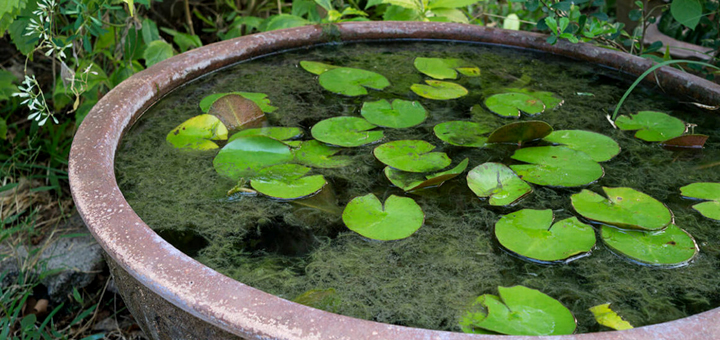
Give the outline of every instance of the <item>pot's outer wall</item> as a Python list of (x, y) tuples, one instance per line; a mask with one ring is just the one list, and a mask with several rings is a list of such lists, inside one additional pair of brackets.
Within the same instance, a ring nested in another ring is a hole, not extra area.
[[(202, 47), (166, 60), (129, 78), (102, 98), (83, 121), (73, 141), (69, 163), (70, 184), (77, 208), (91, 232), (115, 263), (111, 266), (131, 310), (148, 335), (156, 339), (200, 339), (237, 337), (251, 339), (477, 339), (509, 340), (556, 339), (597, 340), (624, 339), (652, 340), (665, 339), (720, 339), (720, 308), (680, 320), (625, 331), (551, 337), (501, 336), (475, 335), (410, 328), (355, 319), (302, 306), (252, 288), (218, 273), (183, 254), (154, 233), (131, 209), (117, 186), (113, 166), (116, 149), (123, 134), (148, 107), (175, 88), (201, 75), (242, 60), (278, 51), (330, 42), (396, 39), (458, 40), (508, 45), (559, 54), (615, 68), (637, 76), (653, 65), (650, 61), (586, 44), (572, 44), (562, 41), (550, 46), (542, 35), (459, 24), (408, 22), (359, 22), (327, 26), (308, 26), (247, 36)], [(658, 73), (657, 82), (677, 96), (709, 105), (720, 105), (720, 85), (664, 67)]]

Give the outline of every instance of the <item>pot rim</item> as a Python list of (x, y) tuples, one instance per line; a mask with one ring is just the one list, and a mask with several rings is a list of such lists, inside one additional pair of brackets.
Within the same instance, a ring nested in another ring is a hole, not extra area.
[[(379, 323), (326, 312), (288, 301), (233, 280), (205, 266), (176, 249), (151, 230), (129, 206), (117, 185), (114, 172), (114, 160), (117, 147), (123, 135), (152, 104), (174, 89), (202, 75), (243, 60), (299, 47), (309, 47), (330, 42), (355, 42), (385, 40), (436, 40), (489, 43), (542, 51), (566, 56), (620, 70), (638, 76), (654, 64), (649, 60), (583, 43), (573, 44), (563, 41), (551, 46), (545, 42), (546, 36), (540, 34), (449, 23), (401, 22), (352, 22), (343, 24), (307, 26), (257, 34), (211, 44), (170, 58), (132, 76), (113, 89), (100, 100), (83, 121), (74, 138), (69, 159), (69, 177), (72, 194), (79, 212), (92, 234), (109, 256), (138, 281), (173, 304), (200, 319), (233, 334), (248, 338), (299, 339), (397, 339), (401, 338), (527, 340), (541, 337), (479, 335), (413, 328)], [(591, 333), (542, 338), (554, 338), (588, 340), (611, 339), (662, 339), (666, 338), (701, 339), (720, 338), (720, 307), (712, 310), (674, 321), (622, 331)], [(720, 103), (720, 85), (665, 67), (657, 71), (656, 81), (664, 88), (672, 88), (675, 93), (712, 105)]]

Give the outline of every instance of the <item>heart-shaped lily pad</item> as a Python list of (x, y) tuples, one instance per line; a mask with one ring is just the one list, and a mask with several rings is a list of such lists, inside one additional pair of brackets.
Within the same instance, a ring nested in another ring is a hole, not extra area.
[(419, 57), (414, 60), (414, 65), (418, 71), (431, 77), (437, 79), (456, 79), (458, 71), (459, 72), (466, 76), (475, 77), (479, 76), (480, 72), (479, 68), (460, 59), (450, 58), (427, 58)]
[(314, 138), (322, 142), (334, 145), (346, 147), (354, 147), (374, 143), (380, 141), (384, 136), (383, 132), (379, 130), (370, 130), (377, 127), (361, 117), (350, 117), (344, 116), (342, 117), (335, 117), (323, 120), (314, 125), (311, 130), (311, 133)]
[(522, 122), (516, 122), (505, 125), (497, 129), (491, 133), (487, 140), (487, 143), (507, 143), (518, 144), (543, 138), (548, 135), (553, 131), (552, 127), (548, 124), (542, 121), (524, 121)]
[(540, 291), (521, 286), (512, 287), (498, 287), (499, 297), (488, 294), (478, 297), (470, 308), (463, 314), (460, 324), (463, 331), (467, 333), (485, 333), (490, 332), (511, 335), (564, 335), (574, 333), (576, 326), (576, 320), (572, 313), (558, 301)]
[(604, 243), (613, 250), (633, 260), (645, 264), (663, 266), (677, 266), (684, 265), (694, 257), (698, 251), (697, 245), (692, 236), (676, 225), (672, 224), (663, 230), (650, 232), (637, 230), (626, 230), (604, 225), (601, 230), (601, 237)]
[(472, 169), (467, 176), (467, 183), (470, 189), (479, 197), (489, 197), (489, 204), (495, 206), (506, 206), (514, 203), (532, 192), (532, 188), (526, 182), (521, 179), (509, 168), (503, 164), (499, 163), (488, 162), (480, 165)]
[(539, 185), (559, 187), (575, 187), (589, 184), (594, 182), (603, 176), (604, 172), (603, 168), (589, 156), (581, 152), (560, 146), (546, 146), (542, 147), (534, 147), (519, 149), (510, 157), (528, 164), (511, 165), (511, 169), (517, 173), (523, 180)]
[(641, 111), (636, 114), (629, 117), (624, 115), (618, 117), (615, 121), (616, 126), (622, 130), (638, 130), (635, 135), (636, 138), (651, 142), (665, 141), (680, 136), (685, 130), (685, 123), (681, 120), (661, 112), (649, 111)]
[(278, 109), (276, 107), (272, 106), (266, 94), (262, 93), (246, 92), (239, 92), (220, 93), (209, 95), (205, 97), (200, 101), (199, 106), (202, 111), (203, 112), (207, 113), (214, 102), (223, 97), (230, 94), (238, 95), (245, 98), (250, 100), (256, 103), (262, 111), (266, 113), (270, 113)]
[(468, 147), (483, 147), (488, 138), (484, 136), (482, 136), (493, 130), (489, 126), (480, 123), (465, 121), (448, 121), (436, 125), (433, 130), (436, 136), (440, 139), (452, 145)]
[(281, 141), (285, 141), (300, 138), (303, 134), (302, 129), (295, 127), (264, 127), (260, 128), (253, 128), (241, 130), (234, 134), (230, 137), (229, 142), (241, 137), (248, 136), (264, 136), (272, 138)]
[(403, 171), (419, 173), (437, 171), (450, 165), (451, 161), (449, 157), (443, 152), (432, 152), (435, 148), (435, 146), (427, 142), (420, 140), (400, 140), (383, 144), (375, 148), (373, 152), (376, 158), (383, 163), (396, 169)]
[(466, 157), (462, 162), (452, 169), (442, 172), (427, 175), (416, 173), (400, 171), (388, 166), (383, 171), (390, 182), (405, 191), (411, 191), (423, 188), (442, 185), (446, 181), (455, 177), (462, 173), (467, 167), (469, 161)]
[(503, 117), (520, 117), (522, 112), (523, 112), (529, 115), (535, 115), (544, 112), (545, 108), (545, 104), (537, 98), (523, 93), (512, 92), (493, 95), (489, 97), (485, 101), (486, 107), (491, 111)]
[(305, 141), (301, 144), (299, 149), (295, 153), (296, 162), (309, 166), (320, 168), (339, 168), (349, 165), (352, 161), (350, 157), (346, 156), (333, 156), (342, 150), (341, 148), (325, 145), (316, 140), (312, 140), (308, 141)]
[(369, 194), (364, 196), (356, 197), (348, 203), (342, 215), (343, 221), (348, 228), (367, 238), (378, 240), (397, 240), (409, 237), (421, 227), (424, 221), (424, 213), (418, 204), (410, 198), (391, 195), (385, 202), (384, 206), (374, 194)]
[(427, 111), (418, 101), (409, 101), (398, 99), (394, 100), (391, 105), (387, 100), (383, 99), (375, 102), (365, 102), (362, 107), (361, 114), (366, 120), (373, 124), (384, 127), (395, 128), (407, 128), (421, 124), (427, 117)]
[(576, 217), (567, 218), (552, 225), (554, 219), (552, 209), (542, 210), (523, 209), (504, 216), (495, 224), (495, 234), (500, 244), (507, 249), (522, 256), (543, 262), (554, 262), (564, 260), (590, 252), (595, 244), (595, 233), (591, 226), (580, 222)]
[(545, 110), (549, 110), (557, 108), (563, 104), (564, 100), (555, 94), (551, 92), (543, 91), (532, 91), (528, 89), (514, 88), (508, 88), (504, 90), (507, 92), (512, 92), (523, 93), (538, 99), (543, 102), (545, 106)]
[(216, 117), (211, 115), (203, 114), (191, 118), (182, 123), (168, 133), (166, 140), (172, 144), (175, 148), (186, 148), (202, 150), (218, 149), (218, 145), (210, 140), (223, 140), (227, 139), (228, 131), (224, 124)]
[(610, 308), (610, 304), (606, 303), (592, 307), (589, 309), (593, 314), (597, 322), (602, 325), (617, 330), (621, 330), (630, 329), (634, 328), (630, 323), (622, 319), (615, 311)]
[(322, 87), (331, 92), (348, 96), (356, 96), (365, 95), (368, 93), (366, 88), (381, 90), (390, 85), (389, 81), (383, 76), (377, 73), (360, 69), (343, 67), (339, 67), (323, 72), (319, 77), (319, 82)]
[(610, 160), (620, 152), (620, 147), (613, 139), (604, 135), (589, 131), (577, 130), (557, 130), (542, 139), (557, 145), (563, 145), (568, 148), (585, 153), (597, 162), (602, 162)]
[(264, 168), (258, 171), (257, 177), (250, 182), (251, 187), (262, 194), (279, 199), (296, 199), (306, 197), (316, 193), (322, 189), (325, 185), (326, 181), (322, 175), (316, 175), (304, 177), (310, 170), (310, 168), (295, 164), (280, 164)]
[(327, 71), (332, 69), (339, 68), (338, 66), (317, 62), (311, 61), (300, 61), (300, 66), (305, 70), (309, 72), (314, 74), (319, 75)]
[(235, 180), (245, 177), (251, 177), (256, 176), (261, 169), (273, 165), (289, 162), (293, 158), (293, 154), (288, 146), (277, 140), (264, 136), (244, 136), (229, 143), (223, 147), (213, 161), (213, 165), (216, 171), (220, 174)]
[(607, 224), (629, 229), (652, 230), (661, 230), (671, 223), (673, 219), (671, 212), (665, 205), (648, 195), (631, 188), (620, 187), (616, 188), (602, 187), (608, 198), (589, 190), (585, 190), (571, 196), (571, 202), (575, 210), (585, 218)]
[(446, 100), (459, 98), (468, 94), (469, 93), (467, 89), (460, 85), (455, 83), (433, 80), (426, 80), (427, 85), (417, 84), (411, 85), (411, 90), (421, 97), (437, 100)]
[(708, 202), (704, 202), (694, 205), (692, 207), (705, 217), (716, 220), (720, 220), (720, 183), (704, 182), (694, 183), (680, 188), (681, 195), (685, 197), (703, 200), (708, 200)]

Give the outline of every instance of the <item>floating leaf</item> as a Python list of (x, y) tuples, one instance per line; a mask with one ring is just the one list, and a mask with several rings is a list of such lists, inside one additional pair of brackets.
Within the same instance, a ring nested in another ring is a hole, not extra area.
[(245, 127), (250, 127), (259, 125), (265, 118), (264, 114), (257, 104), (250, 100), (238, 95), (230, 94), (221, 97), (213, 102), (207, 113), (220, 119), (230, 132)]
[(258, 171), (263, 168), (273, 165), (289, 162), (294, 157), (289, 147), (281, 142), (271, 138), (263, 136), (246, 136), (237, 139), (229, 143), (219, 151), (218, 155), (213, 159), (213, 165), (216, 171), (220, 174), (235, 180), (245, 177), (257, 175)]
[(337, 312), (341, 302), (340, 298), (333, 287), (326, 289), (315, 289), (307, 291), (298, 296), (291, 301), (311, 307), (331, 312)]
[(564, 101), (561, 97), (560, 99), (555, 93), (544, 91), (532, 91), (528, 89), (514, 88), (506, 88), (505, 91), (512, 92), (523, 93), (538, 99), (543, 102), (545, 106), (545, 110), (549, 110), (554, 109), (562, 105)]
[(349, 165), (352, 161), (350, 157), (344, 156), (333, 156), (342, 150), (341, 148), (325, 145), (316, 140), (304, 141), (295, 153), (295, 157), (298, 163), (318, 168), (339, 168)]
[(263, 112), (268, 113), (275, 111), (278, 108), (270, 105), (270, 101), (265, 93), (241, 92), (231, 92), (227, 93), (220, 93), (209, 95), (205, 97), (200, 101), (199, 106), (202, 112), (208, 113), (209, 110), (213, 103), (224, 96), (232, 94), (241, 96), (247, 99), (251, 100), (257, 104)]
[(534, 115), (542, 113), (545, 109), (545, 106), (543, 102), (537, 98), (523, 93), (503, 93), (490, 96), (485, 100), (485, 104), (489, 110), (503, 117), (521, 117), (521, 111), (529, 115)]
[(390, 85), (389, 81), (383, 76), (377, 73), (365, 70), (345, 67), (339, 67), (327, 71), (319, 75), (319, 82), (322, 87), (331, 92), (349, 96), (358, 96), (368, 94), (366, 88), (381, 90)]
[(680, 149), (686, 148), (697, 149), (703, 149), (704, 145), (709, 137), (708, 135), (696, 134), (689, 134), (677, 137), (661, 142), (661, 146), (667, 149), (679, 148)]
[(364, 196), (356, 197), (347, 204), (342, 216), (343, 221), (348, 228), (367, 238), (386, 241), (407, 238), (419, 229), (424, 221), (424, 213), (418, 204), (410, 198), (391, 195), (385, 202), (384, 206), (374, 194), (369, 194)]
[(480, 75), (480, 69), (460, 59), (450, 58), (425, 58), (419, 57), (414, 60), (414, 65), (418, 71), (431, 77), (437, 79), (457, 79), (457, 71), (458, 71), (467, 76), (475, 77)]
[(167, 135), (166, 140), (172, 144), (175, 148), (186, 148), (202, 150), (216, 149), (219, 146), (210, 140), (223, 140), (227, 139), (228, 131), (224, 124), (216, 117), (206, 114), (193, 117), (187, 120), (174, 129)]
[(594, 182), (603, 176), (604, 172), (603, 168), (589, 156), (581, 152), (560, 146), (544, 146), (519, 149), (510, 157), (529, 164), (511, 165), (511, 169), (517, 173), (523, 180), (540, 185), (560, 187), (575, 187), (589, 184)]
[(514, 203), (532, 192), (532, 188), (526, 182), (521, 179), (509, 168), (503, 164), (499, 163), (488, 162), (480, 165), (472, 169), (467, 176), (467, 183), (470, 189), (479, 197), (489, 197), (489, 204), (495, 206), (506, 206)]
[(624, 228), (647, 230), (659, 230), (664, 228), (672, 222), (672, 215), (670, 211), (665, 205), (648, 195), (633, 189), (621, 187), (616, 188), (602, 187), (608, 198), (586, 189), (571, 196), (571, 202), (575, 210), (584, 217), (591, 220)]
[(433, 130), (438, 138), (452, 145), (470, 147), (483, 147), (488, 138), (483, 135), (493, 130), (488, 126), (480, 123), (464, 121), (448, 121), (436, 125)]
[(310, 61), (300, 61), (300, 66), (305, 70), (309, 72), (314, 74), (319, 75), (329, 70), (338, 68), (338, 66), (317, 62)]
[(367, 131), (377, 127), (364, 119), (357, 117), (344, 117), (335, 117), (323, 120), (314, 125), (311, 130), (312, 137), (324, 143), (346, 147), (354, 147), (374, 143), (380, 141), (384, 136), (383, 132), (378, 130), (372, 131)]
[(228, 141), (232, 141), (238, 138), (246, 136), (264, 136), (272, 138), (281, 141), (286, 141), (292, 139), (300, 138), (303, 134), (302, 129), (295, 127), (264, 127), (260, 128), (256, 128), (246, 129), (239, 131), (231, 136)]
[(395, 128), (407, 128), (421, 124), (427, 117), (427, 111), (418, 101), (408, 101), (397, 99), (392, 102), (392, 106), (387, 100), (383, 99), (375, 102), (365, 102), (362, 107), (361, 114), (366, 120), (373, 124), (384, 127)]
[(638, 130), (635, 135), (636, 138), (650, 142), (665, 141), (680, 136), (685, 130), (685, 123), (682, 121), (665, 113), (652, 111), (641, 111), (634, 115), (628, 116), (622, 115), (615, 120), (616, 126), (622, 130)]
[(492, 132), (488, 138), (487, 143), (507, 143), (520, 144), (526, 142), (543, 138), (548, 135), (553, 131), (552, 127), (548, 124), (542, 121), (524, 121), (522, 122), (516, 122), (505, 125)]
[(518, 285), (513, 287), (498, 287), (499, 297), (488, 294), (478, 297), (469, 310), (465, 312), (460, 323), (463, 331), (469, 333), (476, 333), (479, 329), (501, 334), (516, 335), (561, 335), (572, 334), (576, 327), (576, 320), (570, 311), (558, 301), (539, 291)]
[(420, 140), (402, 140), (385, 143), (375, 148), (373, 152), (376, 158), (383, 163), (396, 169), (403, 171), (419, 173), (437, 171), (450, 165), (451, 161), (445, 153), (439, 152), (432, 152), (435, 148), (435, 146), (427, 142)]
[(673, 224), (660, 231), (654, 231), (626, 230), (608, 226), (602, 226), (601, 233), (601, 237), (604, 243), (616, 252), (628, 257), (633, 260), (646, 264), (664, 266), (673, 266), (684, 265), (694, 257), (697, 253), (698, 249), (694, 239), (687, 232)]
[(573, 217), (565, 219), (553, 224), (553, 213), (551, 209), (541, 210), (523, 209), (504, 216), (495, 224), (495, 235), (502, 246), (511, 251), (525, 257), (544, 262), (554, 262), (568, 259), (591, 251), (595, 244), (595, 233), (591, 226), (580, 222), (577, 218)]
[(708, 202), (704, 202), (695, 205), (692, 207), (705, 217), (716, 220), (720, 220), (720, 183), (704, 182), (697, 183), (694, 183), (680, 188), (681, 196), (703, 200), (708, 200)]
[(604, 135), (588, 131), (578, 130), (557, 130), (542, 139), (546, 141), (556, 144), (562, 145), (570, 149), (582, 152), (588, 155), (596, 162), (602, 162), (610, 160), (620, 152), (620, 147), (613, 139)]
[(438, 100), (446, 100), (459, 98), (468, 94), (468, 90), (460, 85), (454, 83), (434, 80), (426, 80), (425, 82), (429, 85), (415, 84), (411, 85), (411, 90), (421, 97)]
[(616, 330), (623, 330), (630, 329), (634, 328), (630, 323), (624, 320), (614, 311), (610, 308), (610, 304), (606, 303), (589, 308), (598, 323), (604, 326), (609, 327)]
[(428, 175), (416, 173), (400, 171), (388, 166), (384, 170), (385, 175), (391, 183), (405, 191), (411, 191), (432, 186), (438, 186), (450, 179), (456, 177), (464, 171), (467, 167), (469, 161), (466, 157), (462, 162), (452, 169), (446, 171)]
[(274, 198), (281, 199), (293, 199), (302, 198), (316, 193), (322, 189), (326, 183), (325, 178), (321, 175), (316, 175), (304, 177), (310, 170), (310, 168), (295, 164), (279, 164), (273, 166), (267, 167), (260, 170), (257, 175), (250, 183), (251, 187), (261, 193)]

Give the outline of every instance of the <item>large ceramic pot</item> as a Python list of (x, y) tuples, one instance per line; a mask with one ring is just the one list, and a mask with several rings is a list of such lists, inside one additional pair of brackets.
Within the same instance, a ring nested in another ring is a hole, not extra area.
[[(652, 65), (650, 61), (586, 44), (559, 43), (550, 46), (542, 35), (459, 24), (404, 22), (359, 22), (327, 26), (309, 26), (259, 34), (213, 44), (173, 57), (129, 78), (102, 98), (85, 119), (76, 134), (70, 157), (70, 183), (77, 208), (92, 234), (106, 251), (109, 264), (128, 307), (149, 337), (156, 339), (495, 339), (538, 339), (534, 337), (517, 337), (473, 335), (403, 327), (356, 319), (326, 312), (294, 303), (263, 292), (226, 277), (185, 255), (166, 242), (148, 227), (129, 206), (117, 185), (114, 173), (114, 161), (116, 150), (123, 135), (149, 106), (180, 85), (204, 74), (239, 61), (292, 48), (307, 47), (324, 43), (399, 39), (467, 41), (506, 45), (543, 51), (607, 66), (638, 76)], [(563, 336), (562, 339), (648, 339), (720, 339), (720, 308), (676, 321), (624, 331)], [(684, 100), (716, 105), (720, 103), (720, 86), (672, 69), (661, 69), (652, 80)]]

